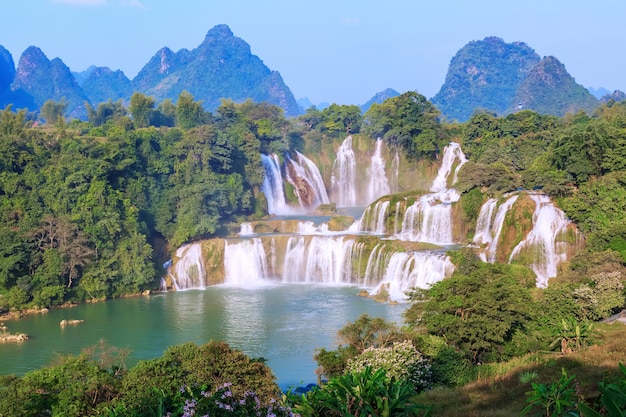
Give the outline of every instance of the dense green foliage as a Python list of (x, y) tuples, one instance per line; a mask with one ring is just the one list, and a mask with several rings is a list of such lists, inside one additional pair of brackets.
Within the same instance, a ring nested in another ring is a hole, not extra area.
[[(183, 127), (161, 128), (147, 127), (155, 117), (164, 115), (150, 98), (137, 94), (133, 98), (130, 109), (132, 120), (120, 102), (101, 103), (95, 110), (88, 105), (90, 123), (57, 124), (54, 128), (30, 128), (24, 110), (14, 114), (10, 108), (0, 112), (0, 235), (5, 239), (0, 249), (0, 310), (49, 307), (69, 302), (118, 296), (156, 287), (158, 265), (168, 258), (157, 243), (163, 239), (174, 248), (186, 241), (219, 233), (223, 226), (241, 216), (253, 214), (260, 203), (253, 197), (264, 176), (260, 153), (287, 149), (286, 122), (280, 109), (263, 104), (224, 102), (215, 115), (205, 112), (189, 93), (184, 93), (174, 110), (175, 120)], [(57, 106), (50, 102), (51, 122)], [(173, 113), (165, 108), (173, 104), (165, 102), (161, 110)]]
[[(215, 113), (207, 113), (191, 94), (182, 91), (177, 104), (137, 94), (127, 110), (122, 103), (109, 101), (89, 110), (89, 122), (66, 122), (61, 118), (43, 127), (32, 127), (25, 112), (0, 111), (0, 307), (1, 311), (54, 306), (69, 302), (115, 297), (156, 287), (160, 263), (167, 258), (167, 250), (192, 240), (223, 234), (228, 224), (266, 212), (259, 190), (264, 174), (260, 154), (320, 147), (353, 132), (379, 137), (412, 159), (432, 158), (451, 140), (460, 142), (470, 161), (462, 167), (456, 189), (465, 195), (462, 209), (468, 218), (475, 218), (482, 199), (522, 188), (539, 189), (553, 197), (585, 235), (587, 245), (562, 266), (546, 289), (535, 288), (533, 273), (525, 266), (482, 263), (471, 249), (449, 252), (457, 269), (453, 276), (414, 294), (402, 329), (367, 315), (341, 329), (338, 349), (317, 351), (320, 375), (331, 381), (302, 402), (302, 414), (355, 412), (355, 392), (368, 389), (371, 409), (390, 409), (384, 398), (398, 398), (398, 412), (413, 403), (410, 397), (426, 385), (454, 385), (470, 381), (481, 366), (549, 349), (565, 354), (583, 350), (595, 341), (594, 323), (624, 308), (626, 271), (625, 175), (626, 103), (608, 103), (592, 116), (581, 113), (563, 118), (545, 116), (526, 110), (503, 117), (477, 112), (466, 124), (442, 124), (435, 106), (413, 91), (373, 105), (364, 116), (353, 106), (333, 105), (323, 111), (312, 109), (298, 119), (286, 120), (281, 109), (269, 104), (222, 102)], [(262, 402), (276, 394), (262, 365), (214, 344), (206, 348), (184, 345), (169, 349), (162, 359), (143, 362), (121, 376), (118, 368), (94, 367), (87, 357), (65, 359), (59, 367), (37, 371), (22, 378), (4, 376), (2, 388), (11, 400), (0, 405), (25, 416), (38, 406), (67, 415), (84, 415), (105, 402), (112, 412), (145, 413), (178, 409), (198, 396), (197, 388), (205, 385), (213, 394), (233, 382), (232, 392), (245, 402), (248, 383)], [(412, 376), (393, 374), (394, 368), (380, 365), (394, 357), (393, 343), (409, 341), (429, 368), (428, 382), (417, 387)], [(212, 367), (228, 356), (228, 380)], [(60, 104), (51, 102), (46, 120), (52, 122)], [(346, 372), (357, 360), (366, 366)]]
[(252, 359), (222, 342), (211, 342), (201, 347), (191, 343), (170, 347), (161, 358), (141, 362), (127, 371), (120, 360), (119, 350), (111, 349), (101, 344), (79, 355), (60, 358), (57, 363), (42, 369), (29, 372), (22, 377), (12, 376), (0, 376), (0, 416), (35, 416), (48, 415), (81, 417), (95, 415), (138, 416), (163, 416), (167, 410), (176, 416), (191, 415), (182, 413), (189, 395), (193, 391), (212, 393), (212, 406), (216, 407), (214, 402), (232, 385), (228, 392), (235, 398), (245, 398), (254, 392), (254, 405), (268, 408), (279, 396), (279, 390), (275, 383), (271, 370), (260, 361)]

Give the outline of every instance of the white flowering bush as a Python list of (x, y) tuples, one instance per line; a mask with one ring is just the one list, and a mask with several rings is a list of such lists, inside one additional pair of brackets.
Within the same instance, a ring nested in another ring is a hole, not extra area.
[(573, 291), (573, 295), (576, 302), (580, 307), (583, 318), (593, 320), (600, 320), (609, 317), (615, 309), (623, 308), (625, 303), (624, 294), (624, 286), (622, 282), (622, 272), (598, 273), (591, 277), (591, 285), (584, 284), (580, 286)]
[(358, 373), (363, 371), (368, 367), (374, 370), (383, 369), (388, 379), (406, 380), (412, 383), (417, 391), (421, 391), (430, 386), (431, 380), (431, 366), (428, 360), (421, 355), (409, 340), (400, 342), (394, 342), (392, 346), (377, 348), (371, 347), (365, 350), (359, 355), (348, 361), (345, 373)]

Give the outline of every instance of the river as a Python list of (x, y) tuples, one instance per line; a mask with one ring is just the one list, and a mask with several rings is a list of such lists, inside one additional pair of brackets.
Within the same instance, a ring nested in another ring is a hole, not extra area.
[[(328, 286), (313, 284), (277, 284), (251, 289), (217, 286), (200, 290), (160, 293), (151, 296), (119, 299), (65, 309), (55, 309), (45, 313), (5, 322), (11, 333), (27, 333), (31, 339), (19, 344), (0, 344), (0, 374), (22, 374), (49, 364), (58, 354), (78, 354), (83, 348), (94, 345), (102, 338), (110, 345), (129, 349), (131, 353), (127, 361), (129, 368), (138, 361), (162, 356), (167, 347), (191, 341), (201, 345), (211, 340), (221, 340), (252, 357), (263, 357), (276, 376), (278, 385), (283, 389), (316, 381), (314, 354), (317, 348), (335, 349), (338, 343), (336, 335), (338, 330), (364, 313), (401, 325), (407, 304), (395, 305), (377, 302), (357, 295), (359, 288), (352, 286)], [(59, 322), (63, 320), (85, 320), (76, 326), (60, 327)]]

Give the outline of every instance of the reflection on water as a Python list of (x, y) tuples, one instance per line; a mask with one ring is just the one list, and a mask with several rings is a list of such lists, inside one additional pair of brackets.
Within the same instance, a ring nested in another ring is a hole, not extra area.
[[(114, 346), (129, 348), (132, 352), (127, 364), (131, 366), (139, 360), (160, 357), (168, 346), (190, 341), (199, 344), (214, 340), (222, 340), (252, 357), (264, 357), (274, 372), (280, 386), (284, 388), (294, 384), (314, 382), (316, 364), (313, 357), (317, 348), (333, 349), (337, 346), (336, 332), (349, 321), (354, 321), (363, 313), (401, 324), (405, 305), (382, 304), (357, 296), (358, 288), (341, 286), (299, 285), (276, 285), (252, 289), (231, 288), (223, 286), (143, 297), (114, 300), (102, 303), (81, 305), (74, 308), (54, 310), (49, 313), (6, 322), (11, 332), (22, 332), (30, 335), (30, 339), (22, 344), (0, 344), (0, 374), (21, 373), (47, 365), (57, 354), (78, 354), (82, 348), (95, 344), (101, 339)], [(61, 328), (58, 323), (64, 319), (83, 319), (83, 324)]]

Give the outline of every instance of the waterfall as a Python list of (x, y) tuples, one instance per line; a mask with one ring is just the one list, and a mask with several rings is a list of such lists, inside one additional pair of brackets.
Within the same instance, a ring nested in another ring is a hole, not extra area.
[(320, 204), (328, 204), (330, 201), (321, 175), (316, 165), (309, 159), (299, 152), (295, 152), (296, 157), (295, 160), (287, 157), (288, 168), (287, 171), (287, 179), (294, 187), (301, 207), (306, 208), (315, 207)]
[(357, 201), (356, 196), (356, 160), (354, 152), (352, 148), (352, 136), (348, 136), (342, 143), (337, 152), (336, 158), (333, 165), (331, 183), (333, 198), (337, 205), (341, 207), (355, 206)]
[(402, 224), (402, 229), (395, 236), (401, 240), (417, 241), (443, 245), (454, 243), (452, 234), (451, 203), (457, 202), (460, 198), (459, 192), (446, 186), (454, 164), (458, 160), (452, 183), (456, 182), (456, 176), (460, 168), (467, 160), (458, 143), (450, 143), (444, 150), (441, 165), (431, 187), (431, 193), (423, 195), (412, 205), (406, 209)]
[(406, 301), (406, 292), (414, 288), (427, 288), (431, 285), (451, 275), (454, 270), (454, 266), (449, 257), (444, 254), (429, 252), (394, 252), (386, 255), (382, 245), (378, 245), (372, 252), (369, 259), (364, 282), (368, 286), (377, 285), (369, 294), (378, 294), (385, 291), (391, 300), (398, 301)]
[(379, 201), (374, 204), (370, 204), (365, 210), (361, 218), (358, 223), (358, 231), (367, 232), (371, 232), (377, 234), (386, 234), (386, 227), (385, 222), (390, 202), (387, 200), (383, 201)]
[(286, 283), (313, 283), (336, 284), (347, 284), (351, 282), (352, 252), (355, 241), (341, 236), (337, 237), (325, 236), (294, 236), (289, 239), (285, 255), (282, 281)]
[(447, 190), (444, 192), (423, 195), (405, 211), (401, 231), (395, 236), (402, 240), (426, 242), (440, 245), (453, 244), (452, 227), (451, 213), (452, 207), (450, 202), (456, 201), (460, 198), (458, 194), (455, 190)]
[(490, 198), (482, 205), (479, 214), (476, 225), (476, 229), (473, 242), (478, 245), (491, 243), (493, 238), (491, 234), (492, 220), (493, 214), (497, 205), (498, 200), (495, 198)]
[(252, 223), (244, 222), (242, 223), (241, 223), (239, 235), (242, 236), (247, 236), (252, 235), (254, 234), (254, 230), (251, 224)]
[(453, 177), (452, 184), (456, 183), (458, 172), (462, 166), (467, 160), (458, 143), (451, 142), (449, 145), (444, 148), (442, 163), (438, 171), (438, 173), (431, 187), (431, 192), (439, 192), (447, 188), (448, 179), (455, 161), (458, 160), (458, 164), (455, 169)]
[(225, 284), (242, 287), (256, 287), (267, 283), (265, 278), (269, 278), (269, 272), (267, 264), (266, 254), (261, 239), (256, 238), (232, 242), (225, 241), (224, 258)]
[(488, 251), (479, 253), (480, 258), (485, 262), (494, 263), (496, 259), (497, 247), (505, 217), (509, 210), (518, 199), (518, 195), (514, 195), (507, 199), (503, 204), (499, 206), (494, 219), (492, 221), (493, 213), (497, 204), (497, 199), (489, 199), (482, 207), (477, 222), (476, 231), (473, 242), (478, 245), (486, 245)]
[(261, 153), (261, 159), (265, 170), (265, 174), (261, 189), (265, 196), (268, 204), (268, 212), (271, 214), (285, 214), (290, 211), (285, 199), (285, 195), (283, 187), (283, 180), (280, 168), (279, 160), (277, 154), (272, 154), (272, 157)]
[(202, 258), (201, 243), (191, 243), (180, 247), (174, 255), (179, 259), (175, 264), (172, 276), (175, 290), (181, 290), (195, 288), (204, 288), (206, 280), (206, 274)]
[(397, 193), (399, 190), (399, 174), (400, 160), (398, 152), (396, 148), (394, 159), (393, 157), (392, 164), (391, 190), (392, 193)]
[(326, 234), (330, 233), (328, 229), (328, 223), (323, 223), (317, 226), (315, 225), (313, 221), (300, 221), (297, 225), (296, 233), (304, 235), (319, 234)]
[(371, 163), (368, 172), (369, 180), (367, 192), (367, 202), (368, 204), (376, 200), (381, 197), (390, 193), (390, 189), (387, 177), (385, 171), (385, 162), (382, 156), (382, 150), (381, 152), (383, 141), (379, 138), (376, 140), (375, 151), (371, 159)]
[(513, 250), (509, 259), (509, 263), (518, 258), (524, 253), (529, 253), (531, 257), (531, 262), (530, 266), (537, 276), (536, 282), (538, 287), (547, 287), (549, 278), (556, 277), (558, 264), (566, 259), (566, 254), (561, 245), (557, 241), (566, 231), (567, 226), (570, 222), (566, 217), (563, 211), (555, 207), (548, 196), (544, 195), (534, 194), (530, 196), (536, 205), (533, 215), (533, 229)]

